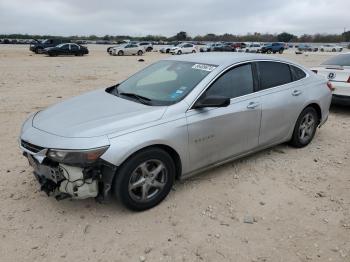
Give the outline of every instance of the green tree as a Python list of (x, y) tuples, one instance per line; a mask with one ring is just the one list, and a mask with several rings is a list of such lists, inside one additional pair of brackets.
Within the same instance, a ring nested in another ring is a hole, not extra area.
[(343, 41), (348, 42), (350, 42), (350, 31), (345, 31), (347, 32), (342, 33)]
[(292, 34), (285, 32), (282, 33), (277, 35), (277, 40), (280, 42), (290, 42), (295, 36)]

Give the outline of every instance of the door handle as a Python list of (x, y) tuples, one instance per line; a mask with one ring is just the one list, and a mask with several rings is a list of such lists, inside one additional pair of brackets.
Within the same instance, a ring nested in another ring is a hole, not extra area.
[(298, 90), (294, 90), (292, 93), (293, 96), (298, 96), (303, 93), (301, 92), (303, 91)]
[(247, 106), (248, 109), (254, 109), (260, 105), (258, 102), (250, 102)]

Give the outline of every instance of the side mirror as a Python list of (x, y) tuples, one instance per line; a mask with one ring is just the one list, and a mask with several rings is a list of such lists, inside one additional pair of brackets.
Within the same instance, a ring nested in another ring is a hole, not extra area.
[(198, 100), (197, 101), (192, 108), (197, 109), (208, 107), (227, 107), (230, 103), (230, 98), (226, 97), (218, 96), (210, 96), (206, 97), (203, 97)]

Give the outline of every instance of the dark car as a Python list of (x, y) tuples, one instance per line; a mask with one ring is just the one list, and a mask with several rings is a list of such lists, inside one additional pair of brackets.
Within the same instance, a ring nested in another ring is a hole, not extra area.
[(53, 47), (45, 48), (44, 51), (45, 54), (46, 52), (49, 56), (68, 55), (82, 56), (89, 53), (88, 49), (85, 47), (77, 44), (71, 43), (63, 43)]
[(226, 44), (218, 45), (214, 46), (212, 49), (212, 51), (221, 51), (232, 52), (236, 51), (234, 47), (233, 47), (231, 43), (224, 43)]
[(261, 53), (266, 53), (271, 54), (269, 53), (274, 53), (274, 54), (278, 52), (278, 53), (282, 54), (285, 48), (285, 43), (282, 43), (277, 42), (269, 44), (263, 46), (261, 49)]
[(71, 41), (67, 40), (59, 39), (49, 39), (42, 41), (41, 41), (34, 39), (34, 40), (30, 45), (30, 46), (29, 50), (37, 54), (39, 53), (43, 53), (43, 52), (45, 48), (54, 47), (60, 44), (64, 43), (68, 43)]

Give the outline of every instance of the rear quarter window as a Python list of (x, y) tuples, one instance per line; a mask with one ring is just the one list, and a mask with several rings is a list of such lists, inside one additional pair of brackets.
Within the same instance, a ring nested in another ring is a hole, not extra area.
[(271, 88), (282, 85), (292, 82), (292, 77), (290, 69), (288, 64), (278, 62), (274, 62), (264, 61), (263, 62), (259, 62), (257, 63), (260, 81), (260, 90)]
[(290, 64), (290, 68), (292, 75), (293, 81), (296, 81), (302, 79), (306, 77), (306, 73), (301, 69), (295, 66), (291, 65)]

